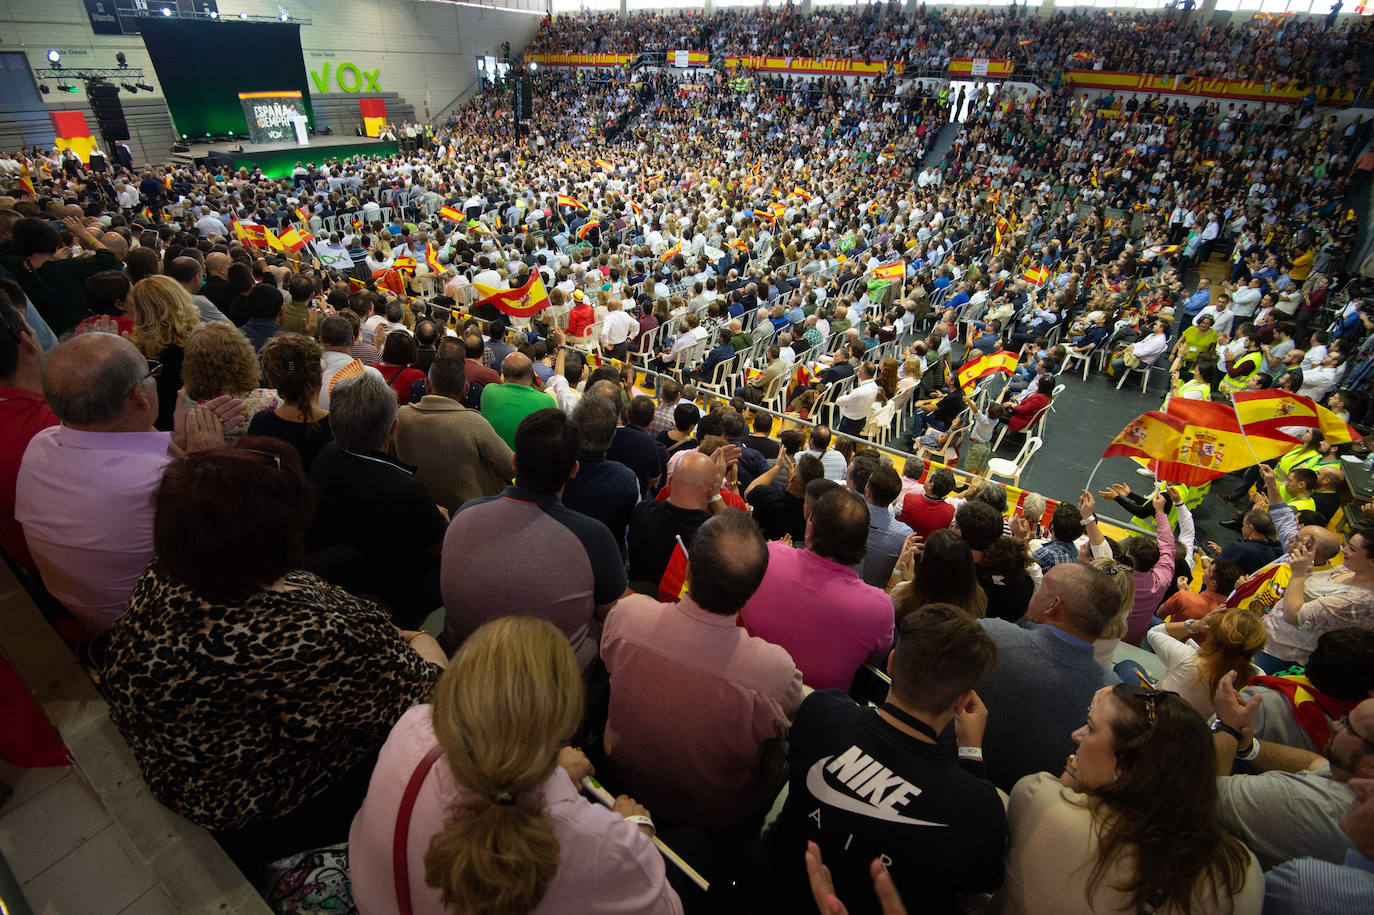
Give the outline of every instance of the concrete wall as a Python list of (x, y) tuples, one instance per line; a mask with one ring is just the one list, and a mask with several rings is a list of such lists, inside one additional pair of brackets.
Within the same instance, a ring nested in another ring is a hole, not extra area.
[[(505, 0), (507, 8), (425, 0), (220, 0), (221, 15), (276, 16), (282, 6), (294, 17), (312, 21), (300, 31), (306, 71), (329, 81), (323, 92), (338, 93), (337, 68), (348, 62), (363, 71), (377, 71), (376, 84), (382, 92), (394, 92), (414, 106), (417, 115), (423, 117), (427, 105), (433, 115), (475, 90), (477, 54), (499, 54), (503, 42), (510, 42), (514, 54), (524, 49), (537, 31), (544, 8), (543, 0)], [(131, 67), (145, 67), (146, 83), (159, 86), (139, 35), (94, 35), (83, 0), (0, 0), (0, 50), (25, 52), (34, 68), (47, 67), (46, 52), (51, 47), (62, 52), (64, 66), (115, 67), (115, 54), (123, 50)], [(220, 48), (206, 48), (206, 67), (233, 67), (233, 58)], [(54, 92), (42, 98), (50, 106), (70, 107), (74, 97)], [(309, 77), (312, 95), (321, 93), (313, 77)], [(355, 77), (349, 70), (344, 78), (350, 89)], [(153, 96), (161, 99), (160, 86)]]

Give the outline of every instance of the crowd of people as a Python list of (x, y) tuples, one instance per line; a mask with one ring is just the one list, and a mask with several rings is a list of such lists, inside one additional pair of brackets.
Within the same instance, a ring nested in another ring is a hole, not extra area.
[(1039, 74), (1072, 69), (1121, 71), (1169, 76), (1239, 79), (1307, 89), (1321, 86), (1357, 90), (1369, 82), (1369, 74), (1361, 72), (1360, 47), (1371, 39), (1368, 19), (1356, 16), (1333, 22), (1321, 17), (1255, 16), (1200, 30), (1184, 10), (1133, 11), (1074, 8), (1042, 16), (1014, 3), (993, 8), (910, 8), (878, 2), (858, 6), (815, 9), (807, 16), (795, 2), (772, 8), (671, 12), (642, 10), (622, 19), (617, 13), (564, 13), (546, 20), (530, 49), (534, 52), (581, 54), (698, 51), (731, 56), (837, 58), (898, 63), (919, 71), (944, 71), (954, 57), (1012, 60), (1017, 72)]
[[(495, 911), (715, 911), (650, 841), (665, 840), (754, 910), (889, 911), (991, 906), (996, 911), (1355, 911), (1374, 899), (1374, 538), (1359, 528), (1344, 540), (1330, 519), (1371, 514), (1344, 498), (1343, 442), (1316, 433), (1232, 485), (1240, 538), (1227, 546), (1199, 543), (1189, 488), (1029, 494), (1015, 510), (1001, 485), (863, 445), (876, 412), (904, 397), (914, 410), (885, 413), (901, 436), (981, 470), (1001, 429), (1022, 435), (1051, 405), (1053, 381), (1077, 356), (1117, 372), (1170, 365), (1174, 397), (1209, 399), (1246, 387), (1301, 391), (1367, 431), (1374, 321), (1345, 273), (1358, 222), (1346, 216), (1370, 178), (1369, 125), (1320, 113), (1079, 95), (1065, 83), (1036, 95), (885, 75), (866, 83), (656, 70), (544, 73), (535, 82), (535, 109), (515, 135), (507, 89), (483, 92), (403, 154), (299, 166), (289, 178), (201, 167), (91, 172), (32, 149), (0, 161), (9, 192), (0, 198), (0, 412), (4, 550), (90, 665), (155, 797), (213, 834), (281, 910), (351, 898), (363, 910)], [(876, 10), (803, 19), (724, 15), (702, 42), (869, 36), (866, 23), (914, 28)], [(967, 396), (954, 369), (1014, 342), (1024, 348), (1000, 398)], [(585, 45), (618, 23), (558, 18), (535, 46)], [(1095, 516), (1099, 498), (1119, 504), (1152, 533), (1109, 537)], [(511, 316), (489, 293), (535, 288), (549, 299), (536, 314)], [(1120, 660), (1122, 643), (1158, 654), (1163, 680)], [(1213, 253), (1225, 256), (1225, 283), (1192, 278)], [(772, 392), (796, 407), (784, 422), (756, 407)], [(316, 236), (296, 252), (264, 240), (292, 230)], [(759, 845), (753, 841), (784, 784), (787, 797)], [(309, 874), (346, 867), (352, 891)], [(1292, 23), (1285, 48), (1326, 33)], [(928, 154), (952, 123), (948, 152)]]

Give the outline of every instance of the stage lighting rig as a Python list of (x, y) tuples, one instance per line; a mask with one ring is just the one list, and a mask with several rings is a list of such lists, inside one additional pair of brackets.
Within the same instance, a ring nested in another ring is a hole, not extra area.
[(125, 82), (120, 84), (122, 89), (132, 95), (137, 93), (138, 88), (130, 83)]
[(136, 88), (147, 92), (151, 92), (155, 91), (154, 87), (146, 83), (137, 83)]
[(53, 68), (60, 68), (60, 53), (54, 49), (48, 49), (46, 56)]

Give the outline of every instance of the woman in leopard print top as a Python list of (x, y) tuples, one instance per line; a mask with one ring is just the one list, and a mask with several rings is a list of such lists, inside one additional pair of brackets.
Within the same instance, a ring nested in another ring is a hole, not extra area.
[(112, 718), (132, 747), (152, 793), (167, 806), (202, 826), (251, 840), (244, 845), (263, 858), (334, 840), (359, 805), (376, 752), (397, 720), (410, 706), (427, 701), (445, 656), (429, 636), (399, 632), (385, 610), (300, 569), (302, 534), (310, 519), (311, 494), (294, 450), (274, 439), (247, 438), (242, 447), (194, 455), (169, 467), (156, 497), (155, 558), (141, 578), (124, 613), (112, 629), (101, 675)]

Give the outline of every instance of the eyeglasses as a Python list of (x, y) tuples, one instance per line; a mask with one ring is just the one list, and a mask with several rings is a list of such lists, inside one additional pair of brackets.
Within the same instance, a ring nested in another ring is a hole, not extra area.
[(1156, 706), (1162, 696), (1177, 696), (1177, 692), (1147, 688), (1140, 688), (1132, 692), (1133, 696), (1144, 701), (1147, 727), (1152, 728), (1156, 721), (1157, 713)]
[(158, 378), (161, 374), (163, 367), (162, 361), (153, 359), (147, 359), (148, 370), (145, 375), (140, 378), (140, 383), (150, 378)]
[(1374, 742), (1360, 734), (1354, 729), (1351, 723), (1349, 714), (1348, 713), (1340, 718), (1336, 723), (1344, 730), (1348, 732), (1371, 750), (1374, 750)]
[(1114, 576), (1122, 572), (1131, 571), (1130, 567), (1119, 563), (1102, 570), (1106, 574), (1110, 576)]

